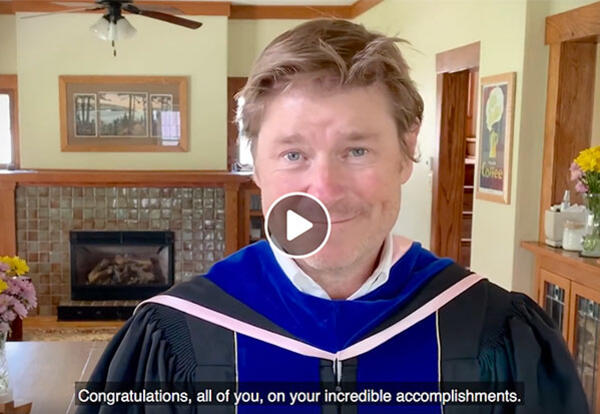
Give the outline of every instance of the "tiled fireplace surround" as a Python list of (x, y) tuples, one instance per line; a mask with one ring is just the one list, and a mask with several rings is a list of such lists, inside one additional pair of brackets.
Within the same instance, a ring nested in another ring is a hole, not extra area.
[[(236, 190), (239, 183), (203, 183), (200, 187), (192, 182), (179, 185), (150, 185), (85, 183), (81, 185), (66, 183), (17, 183), (14, 190), (16, 253), (27, 261), (30, 267), (29, 273), (38, 293), (38, 314), (43, 315), (56, 315), (59, 303), (70, 299), (71, 290), (69, 232), (73, 230), (170, 230), (174, 232), (175, 270), (175, 283), (186, 280), (197, 274), (203, 273), (216, 261), (235, 249), (235, 242), (226, 243), (226, 236), (235, 237), (237, 233), (231, 230), (237, 226), (237, 210), (230, 204), (237, 204)], [(230, 205), (226, 212), (226, 197)], [(228, 216), (230, 224), (225, 224)]]

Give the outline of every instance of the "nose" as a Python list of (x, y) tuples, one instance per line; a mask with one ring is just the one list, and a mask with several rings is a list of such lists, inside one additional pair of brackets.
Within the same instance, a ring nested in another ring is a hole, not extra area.
[(344, 177), (343, 167), (334, 161), (336, 160), (327, 157), (323, 157), (313, 162), (310, 168), (309, 180), (307, 187), (307, 193), (313, 195), (319, 199), (327, 206), (331, 206), (344, 197), (344, 191), (347, 181)]

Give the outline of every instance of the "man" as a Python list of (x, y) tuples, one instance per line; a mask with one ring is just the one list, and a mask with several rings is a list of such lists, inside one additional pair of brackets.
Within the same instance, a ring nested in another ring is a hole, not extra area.
[[(164, 412), (168, 409), (184, 412), (418, 412), (539, 413), (587, 412), (585, 397), (573, 363), (559, 332), (540, 308), (526, 296), (505, 291), (447, 259), (439, 259), (410, 239), (389, 234), (399, 213), (401, 186), (409, 179), (424, 104), (408, 74), (408, 68), (393, 39), (367, 31), (363, 26), (340, 20), (312, 20), (276, 38), (259, 57), (239, 98), (238, 116), (241, 132), (250, 139), (255, 162), (254, 179), (261, 190), (264, 213), (285, 194), (300, 192), (317, 198), (328, 208), (331, 224), (330, 237), (317, 253), (290, 258), (278, 243), (258, 242), (215, 264), (207, 274), (177, 286), (142, 305), (108, 346), (90, 380), (98, 382), (189, 384), (193, 383), (234, 384), (234, 391), (260, 389), (263, 399), (271, 386), (338, 392), (333, 402), (291, 406), (289, 392), (280, 404), (201, 405), (196, 399), (191, 405), (158, 406), (141, 404), (121, 406), (118, 412)], [(480, 382), (493, 383), (496, 390), (519, 390), (518, 397), (487, 405), (445, 405), (427, 398), (395, 399), (388, 404), (351, 404), (343, 392), (390, 387), (393, 391), (438, 391)], [(99, 407), (81, 406), (80, 412), (96, 411)], [(100, 412), (112, 412), (112, 406), (102, 405)]]

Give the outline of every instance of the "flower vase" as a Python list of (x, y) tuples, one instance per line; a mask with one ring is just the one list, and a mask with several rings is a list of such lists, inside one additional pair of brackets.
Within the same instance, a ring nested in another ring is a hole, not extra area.
[(581, 255), (588, 257), (600, 257), (600, 193), (585, 193), (584, 198), (588, 213), (585, 233), (582, 240), (582, 248)]
[(0, 404), (12, 401), (12, 391), (10, 387), (9, 374), (8, 367), (8, 363), (6, 355), (6, 344), (7, 340), (8, 332), (0, 332)]

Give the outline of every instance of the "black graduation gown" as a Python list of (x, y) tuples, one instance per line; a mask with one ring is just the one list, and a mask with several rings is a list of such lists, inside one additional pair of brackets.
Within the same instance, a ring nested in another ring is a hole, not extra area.
[[(454, 413), (588, 413), (587, 402), (571, 356), (561, 335), (541, 308), (526, 295), (508, 292), (487, 280), (482, 280), (439, 310), (439, 330), (441, 349), (441, 381), (458, 382), (491, 381), (496, 382), (521, 382), (525, 385), (523, 405), (445, 406), (443, 412)], [(143, 306), (111, 340), (89, 381), (161, 382), (230, 381), (235, 379), (233, 336), (230, 331), (168, 307), (156, 304), (148, 304)], [(206, 278), (198, 277), (191, 281), (176, 285), (168, 293), (203, 305), (271, 331), (292, 337), (289, 333), (229, 295)], [(447, 288), (471, 272), (453, 264), (425, 284), (403, 308), (374, 330), (379, 331), (401, 319)], [(201, 407), (181, 405), (169, 407), (153, 405), (120, 407), (81, 405), (76, 413), (150, 412), (178, 412), (234, 413), (233, 407)], [(351, 407), (340, 412), (354, 412)]]

